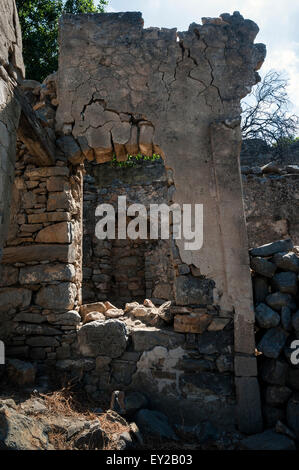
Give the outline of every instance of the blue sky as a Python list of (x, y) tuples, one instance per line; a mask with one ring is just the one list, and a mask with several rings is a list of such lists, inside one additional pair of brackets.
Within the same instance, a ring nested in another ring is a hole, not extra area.
[(289, 85), (288, 92), (293, 105), (291, 111), (299, 115), (299, 30), (298, 26), (299, 16), (299, 0), (208, 0), (202, 1), (196, 0), (110, 0), (108, 11), (141, 11), (145, 22), (145, 28), (150, 26), (176, 28), (180, 31), (187, 30), (191, 22), (200, 22), (202, 17), (209, 16), (216, 17), (225, 12), (232, 13), (237, 9), (246, 18), (254, 20), (260, 28), (256, 41), (265, 43), (267, 47), (267, 58), (260, 72), (262, 76), (268, 69), (275, 69), (283, 72), (289, 78)]

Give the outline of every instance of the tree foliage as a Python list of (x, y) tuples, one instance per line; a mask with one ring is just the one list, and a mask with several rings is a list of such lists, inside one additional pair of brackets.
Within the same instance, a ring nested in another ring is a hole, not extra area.
[(64, 13), (74, 13), (72, 14), (103, 12), (108, 2), (107, 0), (98, 0), (97, 3), (93, 0), (16, 0), (22, 32), (23, 40), (23, 53), (26, 70), (26, 78), (41, 81), (49, 74), (57, 70), (58, 64), (58, 19)]
[(292, 140), (298, 130), (298, 125), (299, 121), (298, 116), (289, 114), (290, 103), (287, 92), (288, 81), (278, 71), (272, 70), (267, 73), (262, 81), (256, 86), (248, 97), (243, 101), (242, 108), (242, 133), (243, 139), (263, 139), (267, 144), (276, 146), (285, 141)]

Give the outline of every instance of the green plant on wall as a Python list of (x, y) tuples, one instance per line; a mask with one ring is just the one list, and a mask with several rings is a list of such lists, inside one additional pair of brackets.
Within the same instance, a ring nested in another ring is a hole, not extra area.
[(136, 166), (139, 162), (150, 161), (156, 161), (161, 160), (161, 156), (157, 154), (153, 154), (152, 156), (147, 156), (140, 153), (139, 154), (134, 156), (132, 155), (128, 155), (126, 161), (117, 161), (116, 153), (115, 155), (114, 153), (113, 158), (110, 164), (113, 167), (125, 168), (132, 167)]

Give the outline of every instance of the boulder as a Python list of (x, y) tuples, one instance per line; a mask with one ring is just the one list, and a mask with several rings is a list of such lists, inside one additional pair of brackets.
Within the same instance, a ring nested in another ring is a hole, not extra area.
[(253, 257), (250, 264), (251, 268), (257, 273), (263, 276), (268, 278), (272, 278), (277, 268), (276, 265), (269, 261), (261, 257)]
[(46, 450), (52, 448), (49, 443), (46, 426), (39, 420), (26, 416), (23, 414), (6, 405), (0, 406), (0, 449), (5, 450)]
[(288, 364), (280, 360), (267, 359), (263, 361), (261, 369), (261, 378), (266, 382), (270, 384), (279, 385), (284, 385), (286, 381), (288, 370)]
[(36, 296), (36, 304), (47, 309), (60, 310), (71, 310), (74, 306), (75, 301), (77, 293), (77, 289), (75, 284), (70, 282), (62, 282), (57, 285), (53, 285), (42, 287), (38, 292)]
[(251, 256), (263, 257), (267, 257), (275, 254), (276, 253), (283, 252), (287, 252), (293, 249), (293, 244), (290, 238), (285, 240), (281, 240), (267, 244), (261, 246), (256, 248), (251, 249), (249, 252)]
[(268, 386), (266, 392), (266, 403), (272, 406), (279, 406), (287, 402), (290, 397), (292, 393), (291, 389), (285, 386), (277, 386), (273, 385), (275, 386)]
[(265, 301), (266, 298), (269, 293), (269, 287), (267, 279), (263, 277), (258, 276), (254, 276), (253, 281), (253, 290), (255, 303), (258, 304)]
[(149, 437), (157, 438), (159, 439), (178, 440), (178, 439), (172, 428), (169, 423), (167, 416), (162, 413), (158, 411), (146, 409), (143, 409), (137, 412), (136, 419), (136, 423), (140, 430), (143, 435), (147, 435)]
[(291, 271), (297, 273), (299, 272), (299, 259), (297, 255), (295, 253), (291, 252), (287, 253), (288, 252), (279, 252), (281, 253), (276, 253), (273, 257), (273, 261), (276, 265), (279, 268), (286, 271)]
[(80, 310), (80, 314), (81, 314), (84, 319), (86, 315), (91, 312), (105, 313), (106, 309), (106, 307), (104, 303), (102, 302), (94, 302), (96, 303), (85, 304), (81, 305)]
[(279, 356), (285, 345), (288, 335), (285, 331), (278, 327), (276, 328), (272, 328), (267, 331), (262, 338), (258, 345), (258, 351), (262, 352), (266, 357), (271, 358), (277, 359)]
[(276, 274), (275, 274), (272, 281), (274, 288), (280, 291), (280, 292), (295, 295), (297, 294), (297, 277), (296, 273), (292, 272), (281, 272)]
[(296, 448), (293, 440), (286, 436), (281, 434), (279, 434), (272, 430), (267, 430), (262, 433), (250, 436), (242, 440), (240, 444), (241, 448), (245, 450), (272, 450), (270, 451), (279, 450), (296, 450)]
[(280, 321), (280, 317), (278, 313), (263, 303), (261, 303), (256, 307), (255, 312), (255, 314), (258, 324), (261, 328), (266, 328), (266, 329), (275, 327), (279, 325)]
[(37, 284), (50, 282), (57, 281), (74, 281), (76, 273), (74, 265), (70, 264), (62, 264), (45, 264), (30, 266), (22, 267), (20, 270), (19, 280), (20, 284)]
[(107, 437), (101, 426), (99, 422), (91, 424), (89, 429), (83, 431), (75, 438), (74, 443), (75, 448), (83, 450), (102, 450), (104, 446), (105, 440), (107, 440)]
[(111, 308), (107, 310), (106, 309), (105, 315), (106, 317), (111, 318), (116, 318), (120, 317), (124, 315), (124, 311), (121, 309), (115, 308)]
[(104, 322), (100, 321), (93, 321), (82, 326), (78, 333), (79, 350), (83, 356), (87, 356), (94, 357), (102, 355), (114, 358), (120, 357), (126, 349), (128, 338), (128, 332), (125, 324), (118, 320), (112, 319)]
[(174, 316), (174, 315), (171, 309), (171, 301), (168, 301), (164, 303), (158, 308), (158, 314), (161, 319), (167, 323), (172, 323)]
[(31, 302), (32, 292), (31, 290), (23, 288), (13, 288), (7, 287), (9, 288), (0, 288), (0, 312), (18, 308), (25, 308), (29, 306)]
[(106, 318), (104, 314), (99, 312), (91, 312), (87, 313), (84, 319), (83, 324), (89, 323), (95, 321), (102, 321), (102, 322), (106, 320)]
[(22, 361), (18, 359), (8, 359), (7, 373), (8, 373), (9, 380), (13, 383), (18, 386), (23, 386), (33, 384), (35, 381), (36, 372), (36, 368), (32, 363)]
[(296, 304), (290, 294), (278, 292), (274, 292), (276, 293), (269, 294), (266, 298), (266, 303), (273, 309), (277, 311), (281, 311), (282, 307), (288, 307), (292, 310), (296, 310)]

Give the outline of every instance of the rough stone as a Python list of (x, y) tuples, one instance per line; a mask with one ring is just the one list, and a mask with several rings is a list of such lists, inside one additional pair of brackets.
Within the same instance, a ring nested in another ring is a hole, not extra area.
[(191, 305), (208, 304), (212, 304), (213, 300), (213, 291), (214, 285), (213, 281), (205, 279), (194, 278), (186, 276), (179, 276), (176, 280), (176, 303), (179, 305)]
[(50, 282), (57, 281), (73, 281), (76, 274), (74, 265), (70, 264), (48, 264), (42, 265), (29, 266), (21, 268), (20, 271), (19, 280), (20, 284), (37, 284)]
[(0, 407), (0, 447), (4, 450), (45, 450), (50, 449), (46, 426), (36, 419), (29, 417), (10, 407), (3, 405), (5, 406)]
[(255, 257), (251, 258), (251, 268), (257, 273), (263, 276), (268, 278), (272, 278), (277, 268), (276, 265), (269, 261), (263, 258), (259, 257)]
[(182, 333), (197, 333), (201, 334), (207, 329), (210, 324), (212, 320), (211, 315), (205, 314), (199, 314), (193, 313), (189, 315), (175, 315), (174, 320), (174, 331)]
[(288, 271), (299, 273), (299, 260), (298, 256), (294, 253), (292, 252), (286, 253), (288, 252), (282, 252), (274, 255), (273, 260), (277, 267), (283, 270)]
[(183, 345), (184, 341), (184, 337), (181, 334), (166, 330), (161, 330), (154, 327), (148, 327), (146, 328), (137, 328), (132, 330), (132, 339), (135, 351), (144, 351), (149, 350), (157, 346), (162, 346), (171, 349)]
[(39, 231), (36, 237), (36, 243), (71, 243), (73, 238), (73, 233), (72, 224), (69, 222), (60, 222), (49, 226)]
[(36, 368), (33, 364), (16, 359), (8, 359), (8, 365), (7, 369), (9, 380), (16, 385), (21, 387), (35, 383)]
[(136, 422), (141, 432), (145, 435), (149, 435), (158, 438), (174, 440), (178, 440), (178, 439), (172, 428), (169, 423), (167, 416), (162, 413), (158, 411), (146, 409), (143, 409), (137, 412), (136, 418)]
[(283, 404), (288, 401), (292, 393), (291, 389), (285, 386), (268, 386), (266, 392), (266, 403), (272, 406), (278, 406)]
[(86, 314), (84, 318), (83, 324), (89, 323), (95, 321), (104, 321), (106, 320), (106, 316), (102, 313), (98, 312), (90, 312)]
[(105, 322), (95, 321), (86, 324), (82, 326), (78, 333), (79, 348), (82, 355), (85, 356), (95, 357), (101, 355), (110, 356), (108, 357), (115, 358), (120, 357), (124, 352), (126, 348), (128, 339), (128, 335), (126, 327), (124, 323), (118, 320), (112, 320), (112, 319)]
[(288, 369), (288, 364), (280, 360), (268, 359), (263, 362), (261, 370), (261, 376), (264, 381), (270, 384), (277, 385), (285, 385)]
[(283, 293), (288, 293), (294, 295), (298, 294), (297, 293), (297, 277), (296, 273), (292, 272), (282, 272), (275, 274), (273, 278), (273, 286), (278, 290)]
[(266, 328), (266, 329), (275, 327), (279, 325), (280, 321), (280, 317), (278, 313), (270, 308), (265, 304), (261, 303), (256, 307), (255, 312), (256, 318), (258, 323), (261, 328)]
[(254, 248), (250, 250), (250, 255), (252, 256), (263, 257), (267, 257), (275, 254), (281, 252), (287, 252), (292, 250), (293, 248), (293, 244), (291, 239), (286, 239), (288, 240), (281, 240), (260, 246), (261, 247)]
[(36, 296), (36, 304), (40, 306), (48, 309), (59, 310), (71, 310), (74, 306), (75, 301), (77, 293), (77, 289), (75, 284), (68, 282), (61, 282), (61, 284), (42, 287), (38, 292)]
[(272, 430), (267, 430), (260, 434), (257, 434), (246, 438), (241, 441), (241, 448), (245, 450), (254, 450), (263, 451), (267, 450), (271, 451), (284, 450), (296, 450), (296, 448), (293, 440), (292, 440), (286, 436), (279, 434)]
[(10, 309), (21, 308), (25, 308), (29, 306), (31, 301), (32, 294), (31, 290), (23, 288), (2, 288), (0, 291), (0, 311), (6, 311)]
[(276, 293), (270, 294), (266, 297), (266, 303), (273, 309), (279, 311), (281, 311), (282, 307), (288, 307), (292, 310), (296, 309), (296, 305), (290, 294), (283, 293), (279, 292), (274, 292)]
[(269, 286), (266, 278), (265, 278), (258, 276), (254, 276), (253, 281), (253, 285), (254, 299), (256, 304), (258, 304), (265, 301), (265, 300), (269, 293)]
[(271, 358), (277, 359), (279, 356), (282, 350), (285, 345), (288, 335), (285, 331), (278, 327), (276, 328), (271, 328), (266, 332), (261, 340), (258, 345), (258, 350), (263, 353), (266, 357)]

